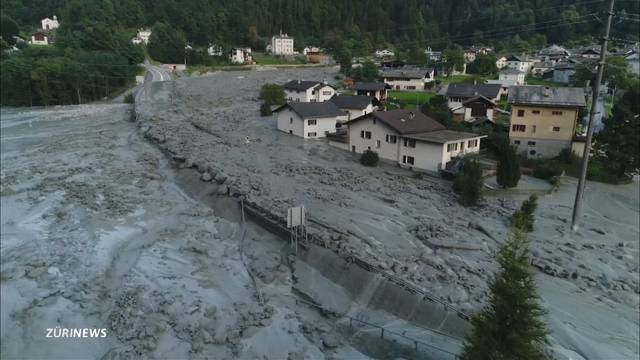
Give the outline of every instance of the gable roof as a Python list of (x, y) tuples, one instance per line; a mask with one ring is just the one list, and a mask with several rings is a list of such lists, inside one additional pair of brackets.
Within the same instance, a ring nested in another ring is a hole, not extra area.
[(334, 117), (347, 115), (342, 111), (331, 101), (326, 101), (324, 102), (289, 102), (273, 110), (274, 112), (278, 112), (285, 108), (290, 108), (303, 118), (316, 117)]
[(387, 88), (387, 84), (382, 82), (355, 82), (353, 85), (353, 90), (374, 91), (376, 91), (383, 90)]
[(516, 61), (523, 62), (527, 60), (523, 57), (515, 55), (509, 55), (506, 60), (507, 61)]
[(373, 101), (374, 97), (368, 96), (346, 95), (334, 95), (329, 101), (335, 104), (338, 108), (343, 109), (364, 109), (368, 107)]
[(510, 104), (548, 106), (575, 107), (583, 107), (586, 105), (584, 91), (582, 88), (574, 88), (568, 87), (554, 88), (542, 86), (514, 86), (509, 89), (508, 101)]
[(420, 133), (408, 135), (407, 137), (413, 139), (434, 143), (439, 143), (443, 144), (448, 142), (464, 140), (476, 138), (483, 138), (488, 136), (467, 132), (462, 132), (445, 129), (444, 130), (440, 130)]
[(442, 124), (420, 112), (415, 112), (403, 109), (397, 109), (399, 110), (383, 111), (379, 111), (371, 113), (355, 118), (347, 123), (350, 124), (364, 119), (373, 117), (385, 124), (402, 135), (409, 134), (414, 134), (447, 129)]
[(311, 88), (315, 87), (319, 85), (323, 85), (323, 83), (316, 81), (291, 80), (283, 85), (283, 88), (289, 90), (294, 90), (305, 91)]
[(404, 68), (390, 69), (385, 69), (381, 72), (383, 72), (383, 77), (388, 78), (398, 78), (417, 79), (421, 79), (425, 78), (425, 77), (434, 70), (431, 68)]
[(477, 96), (481, 95), (487, 98), (492, 99), (497, 98), (501, 89), (501, 84), (479, 84), (475, 85), (471, 84), (449, 84), (446, 91), (445, 96), (452, 97), (457, 97), (468, 98)]
[(493, 107), (498, 105), (495, 102), (488, 98), (481, 95), (474, 97), (468, 99), (463, 102), (462, 101), (462, 105), (465, 105), (476, 102), (482, 102)]

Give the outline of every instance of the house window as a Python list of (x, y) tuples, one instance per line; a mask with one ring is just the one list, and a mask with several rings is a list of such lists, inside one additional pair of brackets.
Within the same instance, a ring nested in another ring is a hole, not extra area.
[(476, 139), (472, 140), (469, 140), (468, 142), (468, 146), (466, 147), (471, 148), (477, 147), (478, 143), (478, 140)]
[(532, 133), (536, 133), (537, 126), (536, 125), (532, 125)]
[(519, 145), (521, 143), (520, 140), (514, 140), (514, 144), (517, 145)]
[(308, 120), (308, 125), (317, 125), (317, 120), (313, 119), (309, 119), (311, 120)]
[(416, 86), (406, 86), (406, 89), (409, 90), (415, 90), (416, 88)]
[(532, 110), (532, 113), (538, 115), (540, 114), (540, 110)]
[(351, 151), (355, 153), (356, 151), (356, 146), (352, 146)]
[(364, 136), (367, 139), (371, 139), (371, 132), (369, 131), (365, 131)]
[(403, 156), (403, 163), (406, 164), (414, 165), (414, 157), (410, 156)]
[(523, 125), (516, 124), (512, 125), (512, 131), (515, 132), (525, 132), (526, 128), (526, 125)]
[(290, 118), (290, 124), (294, 123), (293, 122), (293, 118), (291, 116)]
[(458, 149), (458, 143), (450, 143), (452, 144), (447, 144), (447, 152), (457, 151)]
[(333, 93), (330, 91), (323, 91), (322, 94), (325, 95), (330, 95)]
[(316, 99), (312, 99), (309, 101), (313, 102), (316, 102)]
[(536, 142), (534, 141), (528, 141), (528, 146), (535, 146), (536, 144)]
[(518, 110), (517, 112), (517, 116), (519, 117), (523, 117), (525, 113), (525, 111), (523, 110)]
[(376, 140), (376, 147), (379, 148), (381, 147), (381, 142), (380, 140)]
[(386, 142), (389, 143), (393, 144), (397, 143), (397, 136), (393, 135), (388, 135), (387, 133), (386, 138)]
[(560, 127), (553, 127), (553, 132), (559, 132), (560, 131)]
[(372, 120), (374, 125), (377, 123), (376, 120), (377, 119), (374, 119)]
[(564, 113), (561, 111), (552, 111), (552, 115), (559, 116), (560, 116)]
[(414, 140), (416, 139), (404, 139), (404, 146), (406, 147), (415, 148), (416, 141)]
[(308, 132), (307, 135), (309, 137), (316, 137), (317, 133), (315, 132)]
[(361, 138), (364, 138), (365, 136), (365, 132), (366, 131), (362, 130), (360, 136), (361, 134)]

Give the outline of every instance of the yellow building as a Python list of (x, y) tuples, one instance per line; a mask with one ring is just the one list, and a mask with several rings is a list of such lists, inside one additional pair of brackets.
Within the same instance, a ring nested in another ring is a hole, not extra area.
[(516, 147), (518, 151), (528, 157), (550, 158), (558, 155), (562, 149), (571, 149), (578, 121), (579, 110), (585, 107), (585, 91), (581, 88), (553, 88), (542, 86), (514, 86), (509, 89), (508, 101), (511, 106), (511, 117), (509, 137), (510, 143)]

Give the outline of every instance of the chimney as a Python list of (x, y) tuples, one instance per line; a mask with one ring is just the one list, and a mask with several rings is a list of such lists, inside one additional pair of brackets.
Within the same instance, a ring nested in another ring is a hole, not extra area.
[(324, 78), (322, 82), (324, 85), (328, 85), (328, 82), (326, 78), (325, 79)]

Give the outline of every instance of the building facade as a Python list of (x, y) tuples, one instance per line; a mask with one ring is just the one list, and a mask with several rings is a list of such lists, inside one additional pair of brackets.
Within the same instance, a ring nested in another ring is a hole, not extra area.
[(382, 75), (384, 83), (388, 85), (392, 89), (402, 91), (421, 91), (425, 89), (425, 84), (434, 81), (435, 72), (434, 69), (420, 68), (399, 68), (397, 69), (387, 69), (383, 70)]
[(234, 64), (250, 64), (253, 62), (251, 50), (250, 48), (232, 48), (229, 53), (229, 61)]
[(294, 38), (282, 33), (278, 34), (280, 35), (276, 35), (271, 38), (271, 47), (270, 49), (273, 55), (292, 55), (295, 53), (294, 46)]
[(509, 136), (510, 142), (521, 153), (528, 157), (543, 158), (549, 158), (557, 156), (564, 149), (570, 149), (572, 145), (572, 140), (576, 134), (579, 112), (586, 104), (584, 90), (580, 88), (550, 88), (542, 86), (515, 86), (510, 89), (508, 104), (511, 104), (511, 116)]
[(42, 28), (43, 31), (47, 31), (56, 29), (59, 27), (59, 23), (56, 15), (54, 15), (52, 19), (48, 18), (45, 18), (41, 20), (41, 24)]
[(347, 115), (330, 102), (314, 103), (294, 103), (286, 104), (274, 110), (276, 118), (278, 130), (307, 139), (322, 138), (326, 137), (327, 133), (335, 133), (338, 124), (341, 124), (347, 121)]

